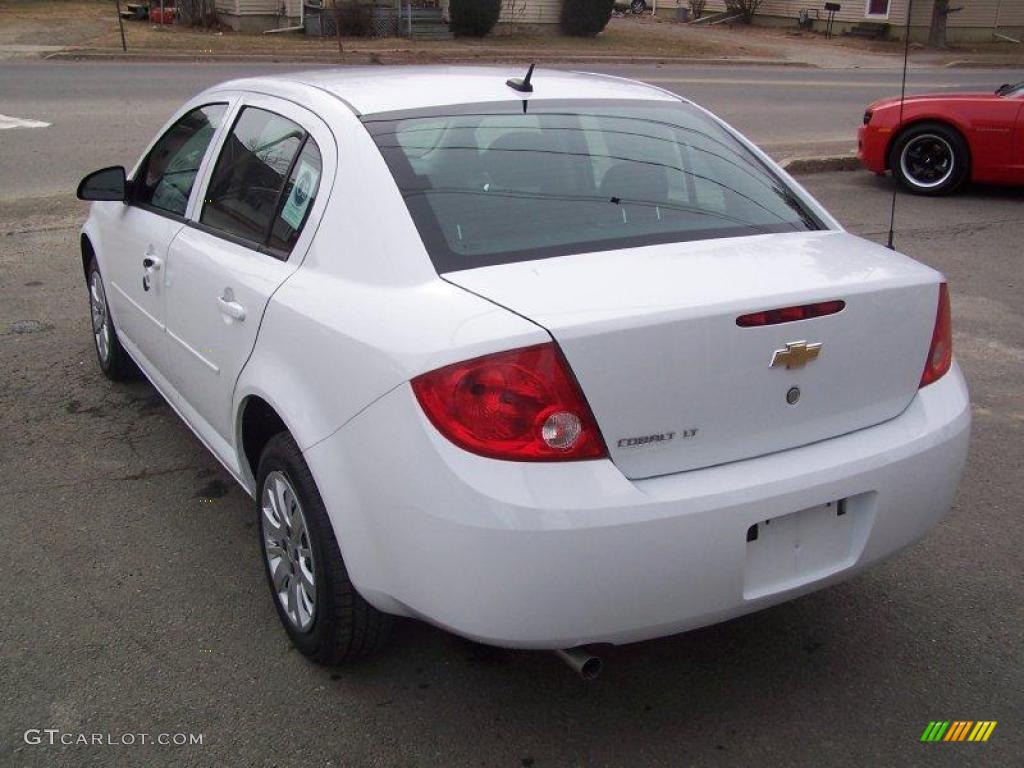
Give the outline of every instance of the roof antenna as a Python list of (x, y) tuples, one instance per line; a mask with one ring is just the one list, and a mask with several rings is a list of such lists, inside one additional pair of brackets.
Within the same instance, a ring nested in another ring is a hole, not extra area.
[[(898, 129), (902, 127), (905, 99), (910, 40), (911, 16), (913, 9), (913, 0), (909, 0), (907, 12), (905, 31), (905, 44), (901, 91), (901, 96), (898, 125)], [(891, 250), (895, 250), (894, 241), (894, 228), (897, 194), (899, 184), (894, 173), (888, 239), (887, 247)]]
[(513, 78), (506, 80), (506, 85), (511, 88), (520, 92), (528, 93), (533, 91), (533, 87), (531, 83), (531, 78), (536, 64), (532, 62), (524, 79)]

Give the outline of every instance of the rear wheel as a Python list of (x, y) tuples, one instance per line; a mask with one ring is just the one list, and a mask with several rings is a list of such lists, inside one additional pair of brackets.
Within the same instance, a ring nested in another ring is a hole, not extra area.
[(87, 279), (94, 344), (99, 364), (105, 376), (113, 381), (123, 381), (134, 376), (136, 369), (130, 358), (119, 342), (107, 300), (105, 287), (95, 256), (89, 263)]
[(631, 0), (630, 9), (633, 14), (641, 14), (647, 11), (647, 5), (645, 0)]
[(268, 582), (279, 618), (295, 647), (314, 662), (325, 665), (337, 665), (371, 653), (384, 643), (390, 633), (393, 618), (370, 606), (356, 591), (350, 580), (326, 510), (309, 469), (294, 439), (286, 432), (272, 437), (262, 453), (258, 470), (260, 540)]
[(969, 156), (966, 144), (958, 132), (948, 126), (938, 123), (921, 123), (907, 129), (895, 140), (890, 157), (890, 166), (895, 177), (905, 189), (916, 194), (937, 196), (951, 193), (963, 184), (969, 173)]

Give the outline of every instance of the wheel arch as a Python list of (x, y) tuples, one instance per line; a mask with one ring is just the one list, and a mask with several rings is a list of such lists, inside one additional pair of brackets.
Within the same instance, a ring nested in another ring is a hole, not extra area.
[(891, 160), (893, 151), (898, 140), (909, 130), (923, 124), (934, 124), (953, 131), (960, 137), (967, 152), (967, 167), (968, 175), (972, 174), (973, 164), (972, 149), (964, 126), (946, 116), (941, 117), (929, 115), (922, 115), (908, 119), (901, 125), (899, 129), (894, 131), (886, 146), (884, 156), (886, 170), (892, 170), (892, 164)]
[(290, 427), (282, 412), (265, 393), (252, 392), (241, 397), (236, 408), (236, 446), (239, 470), (255, 496), (258, 491), (257, 484), (258, 465), (263, 449), (272, 437), (282, 432), (289, 432), (298, 443), (300, 439)]
[(96, 256), (96, 252), (88, 233), (82, 232), (80, 236), (80, 246), (83, 274), (88, 281), (89, 266), (92, 260)]

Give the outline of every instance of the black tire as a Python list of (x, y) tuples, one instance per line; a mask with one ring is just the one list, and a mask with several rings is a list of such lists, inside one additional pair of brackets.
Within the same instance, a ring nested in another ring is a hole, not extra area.
[[(970, 156), (968, 147), (960, 133), (950, 126), (935, 122), (913, 124), (899, 134), (894, 141), (889, 155), (889, 164), (894, 176), (904, 189), (914, 194), (933, 196), (953, 194), (968, 179), (970, 170)], [(944, 165), (942, 159), (949, 154), (950, 167)], [(915, 149), (919, 152), (915, 163)]]
[(636, 14), (641, 14), (647, 12), (647, 5), (645, 0), (631, 0), (630, 5), (630, 9), (631, 13)]
[[(100, 368), (106, 377), (113, 381), (124, 381), (134, 378), (138, 371), (134, 363), (119, 341), (113, 319), (110, 314), (106, 296), (106, 287), (94, 255), (90, 261), (87, 273), (86, 285), (90, 303), (90, 318), (92, 322), (94, 346)], [(97, 328), (97, 322), (93, 283), (94, 279), (99, 282), (99, 295), (103, 308), (105, 328)], [(100, 333), (106, 338), (107, 352), (104, 356), (101, 346)]]
[[(257, 477), (260, 550), (272, 599), (282, 625), (294, 646), (312, 661), (325, 666), (335, 666), (369, 655), (383, 645), (390, 635), (394, 617), (376, 610), (359, 595), (349, 578), (328, 514), (310, 471), (294, 439), (285, 431), (270, 439), (260, 457)], [(300, 629), (288, 614), (277, 594), (267, 552), (265, 527), (272, 525), (263, 511), (267, 477), (276, 472), (283, 473), (297, 497), (313, 556), (312, 570), (316, 585), (311, 624), (306, 630)]]

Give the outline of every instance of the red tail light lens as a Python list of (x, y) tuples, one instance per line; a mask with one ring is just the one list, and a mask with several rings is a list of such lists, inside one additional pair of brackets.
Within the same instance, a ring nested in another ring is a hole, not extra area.
[(797, 321), (830, 315), (842, 311), (845, 307), (845, 302), (841, 300), (833, 300), (819, 303), (781, 308), (756, 312), (739, 316), (736, 320), (736, 324), (741, 327), (757, 327)]
[(947, 283), (942, 283), (939, 287), (939, 296), (936, 320), (930, 347), (926, 363), (919, 386), (923, 387), (938, 380), (950, 369), (952, 361), (952, 335), (950, 301)]
[(549, 343), (486, 356), (448, 366), (412, 379), (412, 388), (426, 415), (441, 434), (464, 449), (486, 457), (519, 461), (552, 461), (603, 458), (607, 453), (603, 439), (584, 396), (557, 346)]

